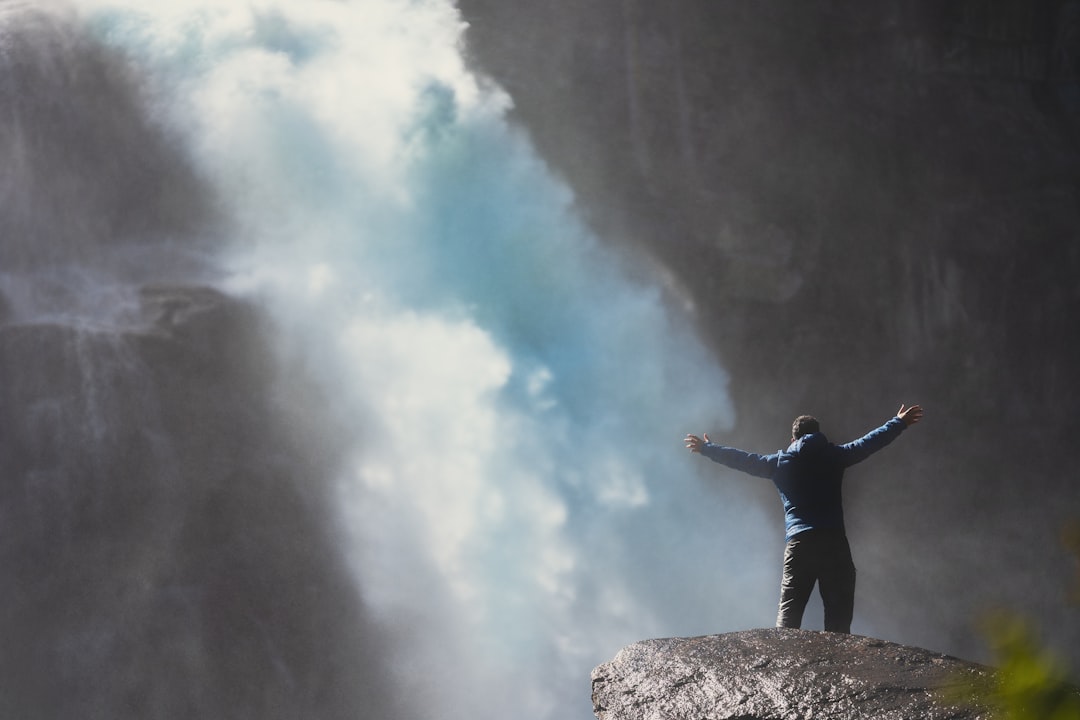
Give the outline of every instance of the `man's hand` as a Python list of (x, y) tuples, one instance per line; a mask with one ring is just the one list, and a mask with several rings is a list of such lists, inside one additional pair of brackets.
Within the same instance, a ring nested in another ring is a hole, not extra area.
[(923, 415), (923, 409), (918, 405), (914, 405), (910, 407), (906, 407), (902, 404), (896, 416), (901, 419), (908, 427), (920, 421)]
[(710, 442), (706, 432), (703, 439), (691, 434), (688, 434), (685, 439), (685, 445), (692, 453), (700, 453), (702, 447), (706, 444)]

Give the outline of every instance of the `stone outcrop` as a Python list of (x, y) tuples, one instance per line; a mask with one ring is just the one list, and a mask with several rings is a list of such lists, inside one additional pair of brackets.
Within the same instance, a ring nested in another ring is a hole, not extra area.
[(593, 670), (592, 693), (595, 714), (601, 720), (803, 720), (826, 718), (841, 720), (973, 720), (987, 716), (973, 706), (953, 705), (949, 691), (989, 677), (991, 669), (941, 654), (861, 636), (788, 629), (761, 629), (706, 637), (647, 640), (621, 649), (614, 659)]

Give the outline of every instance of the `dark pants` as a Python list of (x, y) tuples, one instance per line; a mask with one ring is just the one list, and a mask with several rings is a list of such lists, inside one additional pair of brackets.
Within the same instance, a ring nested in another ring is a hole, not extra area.
[(822, 530), (807, 530), (795, 536), (786, 544), (777, 627), (800, 628), (804, 611), (816, 581), (824, 606), (824, 629), (828, 631), (849, 633), (853, 614), (855, 581), (856, 573), (847, 539), (842, 531)]

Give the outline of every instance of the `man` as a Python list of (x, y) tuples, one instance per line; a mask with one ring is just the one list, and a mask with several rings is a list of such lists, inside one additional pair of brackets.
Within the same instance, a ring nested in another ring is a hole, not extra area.
[(760, 455), (712, 443), (707, 436), (686, 435), (685, 442), (688, 449), (731, 468), (772, 480), (779, 492), (785, 511), (786, 543), (777, 627), (800, 628), (806, 604), (816, 582), (824, 605), (824, 626), (827, 631), (849, 633), (854, 607), (855, 570), (845, 532), (842, 502), (842, 478), (845, 469), (863, 460), (892, 442), (905, 429), (921, 420), (924, 411), (918, 404), (907, 408), (902, 404), (896, 416), (858, 440), (842, 445), (832, 445), (821, 431), (817, 419), (808, 415), (799, 416), (793, 423), (791, 443), (787, 450), (768, 455)]

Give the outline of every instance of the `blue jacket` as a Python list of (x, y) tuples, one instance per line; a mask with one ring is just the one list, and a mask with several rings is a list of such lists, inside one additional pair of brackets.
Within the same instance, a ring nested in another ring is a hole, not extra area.
[(784, 504), (786, 540), (801, 532), (812, 529), (835, 529), (844, 532), (844, 524), (841, 487), (844, 470), (888, 445), (907, 427), (904, 421), (895, 416), (882, 426), (845, 445), (833, 445), (822, 432), (805, 435), (792, 443), (786, 450), (769, 455), (760, 455), (708, 442), (702, 447), (701, 454), (714, 461), (743, 472), (773, 480)]

